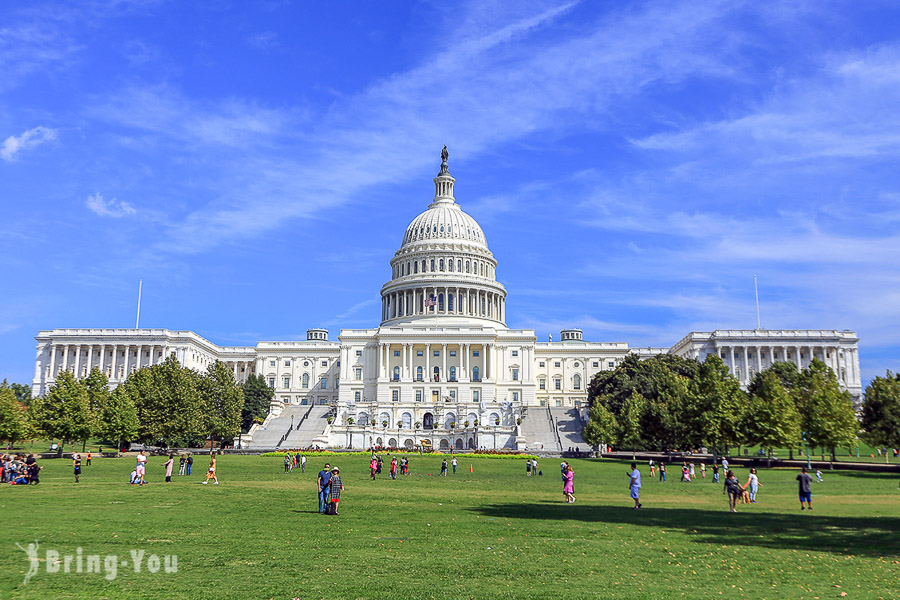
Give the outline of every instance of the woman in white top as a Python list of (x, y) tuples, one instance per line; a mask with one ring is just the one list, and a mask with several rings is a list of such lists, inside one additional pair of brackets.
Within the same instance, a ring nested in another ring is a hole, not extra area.
[(756, 496), (758, 488), (761, 484), (758, 479), (757, 472), (756, 468), (751, 468), (749, 476), (748, 481), (743, 488), (748, 489), (749, 493), (750, 503), (756, 503)]

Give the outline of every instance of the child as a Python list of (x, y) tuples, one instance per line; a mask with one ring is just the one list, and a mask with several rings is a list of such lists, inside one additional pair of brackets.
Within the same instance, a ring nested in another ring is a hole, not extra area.
[(332, 476), (330, 480), (330, 490), (331, 498), (330, 502), (334, 504), (334, 514), (337, 515), (339, 514), (338, 510), (341, 492), (345, 490), (339, 475), (340, 471), (336, 466), (332, 470)]
[(818, 482), (823, 482), (822, 473), (820, 469), (817, 469), (816, 473), (817, 481)]

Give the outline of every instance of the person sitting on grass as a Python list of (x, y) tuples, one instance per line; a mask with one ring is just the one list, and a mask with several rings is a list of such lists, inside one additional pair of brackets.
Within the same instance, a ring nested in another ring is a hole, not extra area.
[(344, 488), (342, 481), (339, 475), (340, 471), (338, 467), (334, 467), (331, 472), (331, 477), (329, 486), (330, 490), (330, 502), (334, 504), (335, 515), (339, 514), (338, 510), (339, 506), (341, 492), (345, 489)]

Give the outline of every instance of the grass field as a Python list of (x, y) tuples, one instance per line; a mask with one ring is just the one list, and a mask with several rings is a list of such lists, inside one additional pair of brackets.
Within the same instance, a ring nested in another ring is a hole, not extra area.
[[(563, 504), (557, 461), (542, 461), (543, 477), (526, 478), (523, 460), (466, 460), (455, 477), (438, 478), (440, 458), (411, 457), (411, 474), (397, 481), (367, 479), (365, 457), (338, 459), (345, 485), (340, 517), (319, 516), (313, 480), (324, 459), (311, 459), (306, 473), (284, 474), (280, 459), (225, 455), (219, 462), (220, 486), (201, 485), (205, 463), (198, 460), (193, 477), (174, 477), (171, 484), (163, 483), (162, 459), (154, 456), (148, 469), (150, 484), (142, 488), (126, 484), (134, 458), (96, 459), (75, 485), (69, 460), (45, 460), (39, 487), (0, 486), (0, 598), (191, 598), (229, 599), (396, 598), (895, 598), (900, 597), (900, 475), (826, 471), (824, 483), (814, 484), (813, 513), (799, 511), (794, 470), (761, 470), (759, 503), (730, 514), (720, 486), (704, 481), (680, 484), (673, 468), (666, 484), (645, 477), (641, 511), (630, 509), (625, 463), (602, 460), (575, 460), (577, 504)], [(84, 554), (114, 555), (128, 561), (109, 582), (104, 573), (47, 573), (46, 550), (75, 555), (79, 546)], [(177, 555), (177, 573), (147, 572), (147, 557)], [(23, 586), (30, 562), (17, 545), (38, 541), (39, 571)], [(141, 573), (133, 572), (131, 550), (145, 551)], [(736, 472), (746, 482), (746, 468)]]

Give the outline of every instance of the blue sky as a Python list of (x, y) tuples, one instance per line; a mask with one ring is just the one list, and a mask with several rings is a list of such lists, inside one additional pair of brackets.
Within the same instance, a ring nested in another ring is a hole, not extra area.
[(508, 291), (508, 326), (534, 328), (541, 340), (567, 326), (583, 327), (586, 339), (668, 347), (691, 330), (756, 327), (752, 276), (758, 273), (763, 327), (856, 330), (865, 378), (900, 368), (900, 30), (900, 6), (892, 2), (398, 2), (193, 2), (96, 1), (4, 3), (0, 10), (0, 296), (0, 377), (29, 383), (34, 372), (34, 337), (42, 328), (134, 326), (137, 280), (144, 278), (141, 326), (193, 330), (220, 345), (252, 345), (258, 341), (304, 339), (307, 327), (373, 327), (380, 318), (378, 289), (390, 276), (389, 261), (408, 223), (431, 201), (441, 145), (448, 144), (458, 203), (481, 223)]

